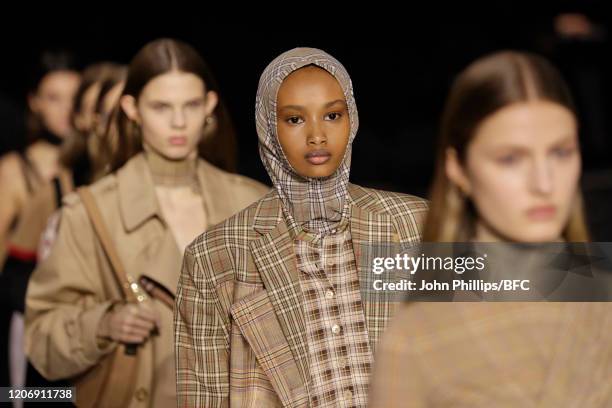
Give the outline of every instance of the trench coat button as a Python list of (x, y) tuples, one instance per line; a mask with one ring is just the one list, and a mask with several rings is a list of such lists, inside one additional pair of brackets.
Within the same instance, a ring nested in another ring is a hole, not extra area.
[(140, 401), (141, 402), (146, 400), (148, 396), (148, 391), (145, 389), (141, 387), (136, 391), (135, 396), (136, 400)]

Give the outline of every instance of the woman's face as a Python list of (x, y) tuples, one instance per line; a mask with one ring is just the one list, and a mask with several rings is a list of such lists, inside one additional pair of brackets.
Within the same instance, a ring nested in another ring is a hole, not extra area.
[(80, 82), (80, 76), (77, 72), (71, 71), (54, 71), (44, 76), (39, 85), (36, 93), (30, 96), (29, 101), (30, 108), (32, 112), (39, 116), (45, 128), (55, 135), (63, 138), (67, 136), (71, 131), (70, 117), (73, 109), (73, 101)]
[(453, 149), (447, 152), (447, 174), (473, 202), (479, 217), (476, 227), (476, 239), (482, 241), (508, 240), (522, 242), (548, 242), (560, 239), (576, 197), (580, 172), (581, 161), (578, 145), (577, 123), (573, 114), (567, 108), (555, 103), (544, 101), (532, 101), (513, 104), (503, 108), (486, 118), (477, 129), (474, 137), (468, 147), (464, 164), (460, 164)]
[(216, 106), (218, 98), (214, 91), (206, 91), (204, 83), (200, 77), (194, 74), (177, 71), (171, 71), (160, 75), (149, 81), (143, 89), (137, 101), (130, 95), (123, 96), (121, 100), (122, 107), (130, 119), (136, 121), (141, 127), (143, 142), (148, 146), (163, 156), (173, 160), (180, 160), (197, 153), (197, 146), (201, 138), (203, 129), (206, 119), (213, 111)]
[(293, 72), (282, 83), (277, 96), (277, 130), (279, 142), (287, 159), (295, 171), (303, 177), (320, 178), (332, 175), (342, 162), (350, 135), (350, 120), (346, 101), (341, 86), (333, 76), (323, 69), (313, 66), (309, 66)]

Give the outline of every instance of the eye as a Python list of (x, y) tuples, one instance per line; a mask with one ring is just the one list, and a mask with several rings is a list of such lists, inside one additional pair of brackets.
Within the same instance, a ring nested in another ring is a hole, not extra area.
[(187, 107), (190, 108), (198, 108), (202, 106), (203, 105), (203, 101), (199, 100), (195, 100), (187, 103)]
[(337, 112), (333, 112), (326, 115), (326, 120), (334, 121), (339, 119), (342, 115), (341, 113)]
[(576, 149), (575, 147), (557, 147), (552, 150), (552, 154), (559, 158), (567, 158), (571, 156), (575, 153)]
[(60, 101), (61, 97), (58, 94), (54, 93), (50, 93), (46, 95), (46, 99), (50, 102), (56, 102)]
[(297, 116), (292, 116), (286, 119), (287, 123), (291, 124), (292, 125), (297, 125), (303, 123), (303, 119), (301, 117)]
[(499, 164), (509, 166), (513, 165), (519, 162), (520, 158), (520, 155), (513, 153), (512, 154), (508, 154), (498, 157), (496, 160)]
[(151, 106), (153, 110), (157, 111), (161, 111), (165, 110), (169, 107), (167, 104), (159, 103), (153, 103)]

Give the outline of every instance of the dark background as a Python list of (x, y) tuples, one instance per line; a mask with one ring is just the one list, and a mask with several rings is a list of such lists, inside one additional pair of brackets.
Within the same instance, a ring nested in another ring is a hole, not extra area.
[[(101, 60), (110, 60), (125, 63), (148, 41), (161, 37), (175, 37), (196, 47), (212, 67), (238, 130), (240, 172), (270, 184), (259, 158), (254, 121), (254, 102), (259, 76), (267, 64), (282, 51), (298, 46), (320, 47), (340, 60), (351, 74), (361, 122), (353, 153), (352, 181), (362, 185), (426, 196), (432, 174), (435, 142), (444, 101), (454, 76), (474, 59), (496, 50), (511, 49), (534, 51), (547, 57), (559, 67), (570, 85), (579, 109), (584, 172), (583, 182), (591, 227), (597, 240), (612, 240), (612, 125), (610, 43), (611, 20), (603, 1), (558, 2), (510, 2), (494, 2), (488, 8), (451, 10), (441, 3), (437, 12), (391, 12), (363, 20), (341, 15), (338, 4), (328, 4), (308, 19), (293, 20), (294, 12), (287, 11), (284, 16), (248, 23), (248, 14), (243, 11), (240, 20), (212, 17), (201, 10), (189, 9), (153, 17), (147, 14), (99, 13), (89, 9), (86, 19), (68, 15), (52, 17), (44, 13), (15, 18), (21, 22), (19, 31), (3, 26), (0, 30), (4, 57), (0, 63), (0, 153), (23, 145), (23, 111), (29, 67), (43, 49), (62, 47), (73, 50), (82, 65)], [(555, 29), (555, 17), (565, 12), (579, 12), (591, 22), (591, 35), (581, 38), (563, 38)]]

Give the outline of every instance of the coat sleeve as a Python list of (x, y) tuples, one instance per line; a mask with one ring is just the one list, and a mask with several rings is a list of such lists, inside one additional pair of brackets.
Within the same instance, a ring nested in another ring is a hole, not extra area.
[[(177, 375), (177, 393), (178, 407), (191, 407), (198, 406), (216, 408), (229, 406), (229, 350), (227, 321), (221, 314), (221, 304), (213, 284), (206, 278), (207, 272), (212, 272), (212, 263), (209, 254), (205, 251), (196, 257), (193, 252), (193, 245), (186, 250), (178, 286), (175, 311), (175, 351)], [(205, 242), (197, 245), (206, 247)]]
[(49, 255), (35, 270), (28, 285), (26, 300), (26, 312), (25, 351), (32, 364), (42, 375), (51, 380), (70, 378), (82, 373), (98, 363), (100, 359), (113, 349), (117, 343), (102, 340), (96, 336), (100, 320), (113, 302), (104, 298), (100, 265), (96, 252), (96, 238), (83, 206), (79, 204), (74, 206), (66, 206), (62, 209), (58, 235)]

